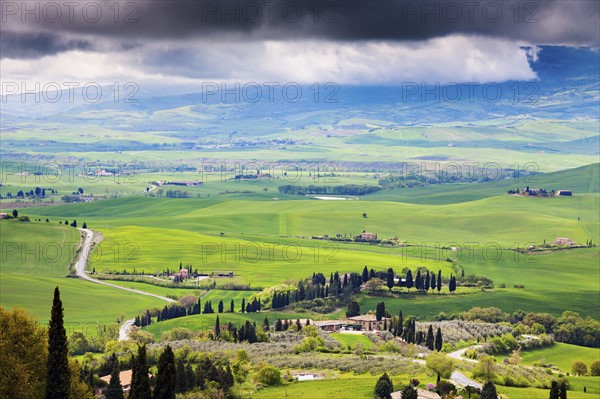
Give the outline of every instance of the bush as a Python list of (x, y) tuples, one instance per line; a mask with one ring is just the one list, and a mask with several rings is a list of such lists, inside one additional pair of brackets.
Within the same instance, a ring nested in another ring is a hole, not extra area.
[(259, 383), (269, 386), (280, 385), (282, 384), (282, 380), (281, 373), (279, 369), (273, 366), (266, 366), (261, 368), (258, 373), (256, 378)]
[(508, 320), (508, 314), (502, 312), (500, 309), (493, 307), (485, 308), (475, 307), (462, 314), (462, 318), (465, 320), (478, 321), (482, 321), (491, 323), (495, 323)]
[(439, 395), (443, 397), (447, 396), (450, 392), (452, 392), (456, 389), (455, 385), (449, 382), (445, 381), (439, 381), (436, 385), (436, 391)]
[(593, 362), (590, 367), (590, 374), (593, 376), (600, 376), (600, 360), (597, 360)]
[(376, 397), (383, 399), (391, 399), (391, 394), (394, 390), (393, 384), (388, 375), (385, 372), (378, 380), (375, 386), (374, 392)]
[(583, 376), (587, 374), (588, 370), (587, 371), (587, 367), (582, 361), (578, 361), (572, 364), (572, 372), (578, 376)]

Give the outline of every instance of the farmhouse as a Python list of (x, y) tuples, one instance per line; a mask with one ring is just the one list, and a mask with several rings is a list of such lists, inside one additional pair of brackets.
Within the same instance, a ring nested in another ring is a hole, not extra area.
[[(131, 387), (132, 375), (132, 371), (130, 368), (129, 370), (121, 371), (119, 374), (119, 379), (124, 392), (125, 392), (129, 391)], [(104, 381), (108, 384), (110, 381), (111, 375), (107, 375), (99, 378)]]
[(358, 324), (365, 330), (369, 331), (376, 330), (382, 330), (385, 324), (389, 319), (384, 317), (378, 322), (374, 314), (367, 314), (365, 315), (361, 315), (348, 318), (348, 321)]
[(556, 195), (561, 196), (572, 196), (572, 192), (571, 190), (567, 190), (561, 189), (556, 191)]
[(377, 234), (364, 231), (362, 233), (357, 236), (356, 237), (357, 240), (362, 240), (367, 241), (376, 240), (377, 238)]
[(554, 245), (563, 246), (575, 246), (576, 244), (577, 243), (568, 238), (564, 238), (558, 237), (560, 238), (556, 238), (553, 242)]
[(338, 331), (341, 327), (345, 325), (347, 323), (337, 320), (327, 320), (323, 321), (314, 321), (313, 324), (319, 329), (323, 331), (329, 332), (333, 332)]
[(7, 214), (5, 213), (0, 213), (0, 219), (4, 219), (7, 218)]

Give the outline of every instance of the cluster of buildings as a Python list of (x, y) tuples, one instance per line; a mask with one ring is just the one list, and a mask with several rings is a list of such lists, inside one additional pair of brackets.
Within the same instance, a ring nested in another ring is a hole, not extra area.
[(342, 330), (361, 331), (375, 331), (384, 330), (386, 325), (389, 325), (390, 319), (385, 317), (378, 321), (375, 314), (369, 313), (368, 314), (351, 317), (343, 320), (336, 320), (314, 321), (313, 324), (323, 331), (334, 332)]

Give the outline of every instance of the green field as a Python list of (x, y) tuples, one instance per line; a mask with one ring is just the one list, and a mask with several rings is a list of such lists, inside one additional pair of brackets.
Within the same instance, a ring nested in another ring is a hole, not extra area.
[(369, 338), (362, 334), (348, 334), (334, 333), (330, 335), (341, 343), (341, 344), (352, 347), (354, 349), (360, 346), (366, 349), (371, 349), (373, 346), (373, 342)]
[(261, 326), (265, 317), (268, 317), (271, 327), (279, 319), (283, 320), (287, 319), (291, 322), (298, 319), (311, 318), (316, 315), (311, 313), (303, 314), (276, 312), (239, 313), (239, 307), (236, 307), (236, 313), (224, 313), (218, 314), (216, 311), (216, 305), (213, 301), (214, 314), (204, 314), (182, 317), (151, 324), (143, 329), (154, 335), (155, 338), (160, 338), (161, 334), (174, 328), (186, 328), (196, 332), (213, 330), (217, 315), (221, 325), (230, 322), (238, 327), (247, 321), (255, 322)]
[(529, 365), (533, 365), (538, 362), (546, 364), (553, 364), (565, 373), (571, 373), (572, 364), (578, 361), (585, 363), (589, 368), (592, 362), (600, 360), (600, 349), (583, 347), (561, 343), (556, 344), (547, 348), (523, 351), (521, 354), (523, 364)]
[[(391, 190), (348, 201), (326, 201), (294, 196), (281, 196), (260, 190), (256, 195), (235, 194), (183, 199), (139, 196), (87, 203), (26, 209), (20, 213), (51, 222), (20, 223), (3, 221), (10, 229), (2, 237), (14, 237), (29, 243), (47, 243), (49, 234), (58, 234), (61, 240), (77, 240), (75, 230), (59, 225), (59, 221), (76, 219), (101, 232), (104, 238), (91, 256), (89, 268), (99, 272), (124, 270), (151, 273), (177, 268), (181, 262), (203, 272), (233, 271), (236, 277), (215, 280), (219, 286), (230, 282), (249, 284), (253, 288), (263, 288), (310, 276), (314, 272), (359, 272), (366, 265), (377, 270), (425, 267), (442, 272), (446, 278), (453, 270), (446, 257), (456, 258), (463, 271), (490, 277), (496, 285), (505, 284), (508, 288), (497, 288), (490, 292), (459, 289), (455, 294), (402, 296), (384, 301), (393, 314), (399, 310), (425, 318), (433, 317), (441, 312), (454, 313), (476, 306), (496, 306), (508, 312), (517, 310), (546, 311), (556, 315), (567, 309), (595, 317), (600, 303), (597, 294), (600, 277), (597, 248), (568, 250), (522, 256), (509, 248), (552, 242), (556, 237), (568, 237), (579, 243), (599, 242), (599, 170), (596, 164), (582, 168), (542, 175), (547, 188), (573, 188), (575, 195), (569, 198), (533, 198), (505, 196), (506, 188), (524, 186), (511, 181), (462, 185), (439, 185), (413, 190)], [(65, 276), (69, 259), (60, 259), (60, 268), (25, 260), (25, 270), (18, 257), (2, 264), (3, 284), (2, 304), (10, 306), (29, 303), (23, 285), (43, 283), (22, 277), (31, 272), (43, 278)], [(336, 235), (351, 237), (364, 230), (377, 233), (380, 238), (396, 237), (410, 246), (389, 248), (356, 243), (342, 243), (310, 239), (311, 236)], [(117, 282), (122, 285), (144, 289), (150, 292), (180, 296), (194, 291), (174, 290), (137, 283)], [(160, 301), (136, 297), (132, 307), (125, 305), (126, 313), (162, 305)], [(360, 297), (362, 310), (374, 309), (379, 298)], [(117, 297), (129, 295), (95, 285), (91, 291), (108, 292)], [(105, 312), (115, 317), (123, 308), (118, 306)], [(455, 252), (443, 248), (451, 246), (464, 248)], [(10, 273), (17, 273), (21, 279), (17, 284)], [(219, 182), (223, 186), (236, 186), (231, 182)], [(511, 288), (516, 284), (525, 285), (524, 289)], [(346, 178), (358, 181), (356, 173)]]
[(10, 307), (17, 306), (22, 307), (39, 319), (41, 323), (46, 324), (49, 318), (54, 287), (59, 286), (65, 311), (65, 321), (68, 326), (81, 328), (88, 323), (115, 321), (118, 315), (123, 312), (130, 317), (135, 316), (139, 310), (160, 305), (162, 301), (152, 298), (122, 291), (73, 278), (65, 278), (68, 274), (67, 268), (76, 251), (79, 240), (79, 233), (75, 228), (54, 224), (0, 220), (2, 255), (0, 266), (0, 305)]

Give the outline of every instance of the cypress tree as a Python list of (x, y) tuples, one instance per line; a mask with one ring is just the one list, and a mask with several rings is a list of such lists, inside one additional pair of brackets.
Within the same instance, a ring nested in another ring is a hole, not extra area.
[(437, 284), (437, 288), (438, 294), (441, 290), (442, 282), (441, 271), (440, 269), (438, 272)]
[(560, 383), (559, 390), (559, 399), (567, 399), (567, 388), (565, 380)]
[(386, 282), (389, 289), (391, 292), (391, 290), (394, 286), (394, 271), (392, 268), (388, 268), (386, 276)]
[(175, 399), (176, 374), (174, 354), (169, 344), (161, 354), (158, 360), (157, 370), (156, 385), (154, 391), (153, 399)]
[(378, 302), (376, 306), (376, 319), (377, 321), (381, 321), (385, 314), (385, 303), (383, 302)]
[(429, 350), (433, 351), (435, 347), (434, 344), (435, 343), (432, 325), (430, 325), (427, 333), (426, 342), (426, 346), (427, 346)]
[(220, 323), (219, 316), (216, 317), (215, 329), (214, 327), (215, 336), (218, 338), (220, 335), (221, 331), (220, 327)]
[(399, 312), (397, 328), (396, 327), (396, 332), (397, 336), (402, 336), (403, 332), (403, 314), (401, 310)]
[(132, 379), (131, 388), (128, 399), (144, 399), (151, 398), (150, 382), (149, 381), (147, 358), (145, 345), (138, 346), (137, 356), (133, 357)]
[(232, 299), (230, 303), (230, 312), (233, 313), (235, 312), (234, 307), (234, 300)]
[(409, 292), (410, 290), (414, 285), (412, 273), (409, 269), (406, 276), (406, 287), (408, 288)]
[(385, 372), (378, 380), (375, 386), (374, 391), (376, 396), (382, 399), (391, 399), (391, 394), (394, 390), (393, 384), (388, 375)]
[(48, 330), (48, 351), (47, 372), (46, 399), (64, 399), (69, 397), (70, 387), (70, 371), (68, 361), (68, 346), (66, 332), (64, 324), (63, 308), (59, 288), (55, 287), (53, 302)]
[(218, 313), (223, 313), (224, 309), (224, 305), (222, 300), (221, 299), (218, 305)]
[(436, 288), (436, 280), (435, 273), (431, 273), (431, 290), (435, 290)]
[(190, 390), (194, 388), (195, 384), (195, 379), (194, 372), (192, 367), (189, 363), (186, 365), (185, 372), (186, 386), (187, 390)]
[(443, 340), (442, 335), (441, 328), (438, 327), (435, 340), (435, 348), (438, 352), (442, 350), (443, 344)]
[(483, 399), (497, 399), (498, 396), (496, 390), (495, 386), (492, 381), (487, 381), (484, 385), (481, 392), (480, 398)]
[(244, 313), (245, 313), (245, 309), (246, 307), (245, 302), (245, 298), (243, 298), (242, 301), (241, 308), (241, 312)]
[(549, 395), (549, 399), (559, 399), (559, 387), (558, 382), (553, 380), (551, 383), (550, 393)]
[(415, 288), (418, 290), (422, 290), (422, 281), (421, 274), (420, 270), (418, 270), (415, 279)]
[(177, 393), (181, 393), (187, 390), (187, 387), (185, 365), (182, 359), (179, 359), (176, 364), (176, 391)]
[(263, 330), (265, 331), (269, 331), (270, 328), (270, 324), (267, 316), (265, 314), (265, 317), (263, 321)]
[(111, 358), (112, 368), (111, 377), (108, 385), (105, 391), (105, 395), (106, 399), (124, 399), (124, 395), (120, 380), (118, 360), (114, 353)]

